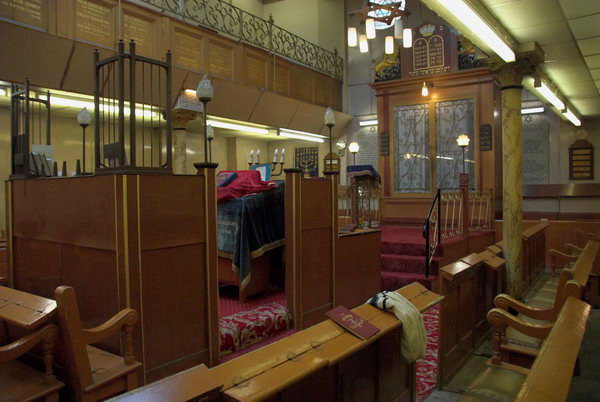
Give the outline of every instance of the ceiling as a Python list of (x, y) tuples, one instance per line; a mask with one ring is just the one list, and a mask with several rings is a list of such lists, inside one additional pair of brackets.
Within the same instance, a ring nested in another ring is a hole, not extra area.
[(480, 0), (518, 43), (539, 42), (545, 53), (545, 63), (540, 67), (557, 85), (561, 91), (580, 114), (585, 117), (600, 117), (600, 0)]

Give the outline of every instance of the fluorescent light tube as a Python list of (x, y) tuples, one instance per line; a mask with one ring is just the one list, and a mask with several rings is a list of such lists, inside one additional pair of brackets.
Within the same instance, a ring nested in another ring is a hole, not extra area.
[(576, 126), (581, 126), (581, 122), (570, 109), (567, 108), (567, 112), (563, 113), (565, 117), (569, 120)]
[(559, 99), (554, 92), (553, 92), (546, 86), (544, 82), (541, 82), (541, 86), (536, 88), (536, 90), (549, 102), (555, 107), (560, 110), (562, 111), (565, 107), (565, 106), (564, 102)]
[(7, 95), (7, 91), (5, 89), (1, 88), (0, 89), (0, 96), (5, 96)]
[(542, 113), (545, 111), (544, 107), (535, 107), (531, 108), (525, 108), (521, 109), (521, 114), (531, 114)]
[(298, 135), (308, 136), (312, 137), (325, 139), (329, 137), (323, 135), (310, 133), (286, 128), (280, 128), (280, 132), (286, 132)]
[(438, 0), (450, 13), (458, 19), (506, 62), (511, 62), (515, 61), (515, 54), (512, 49), (508, 46), (478, 14), (462, 0)]
[(265, 128), (262, 128), (251, 126), (239, 124), (225, 122), (216, 120), (207, 120), (207, 124), (212, 125), (210, 126), (221, 128), (240, 131), (244, 131), (259, 134), (269, 134), (269, 130)]
[(376, 119), (372, 120), (364, 120), (359, 122), (359, 126), (363, 127), (367, 126), (371, 126), (378, 125), (378, 120)]
[(280, 131), (280, 136), (284, 137), (297, 139), (302, 140), (315, 142), (322, 143), (324, 142), (324, 139), (315, 137), (308, 136), (282, 131)]

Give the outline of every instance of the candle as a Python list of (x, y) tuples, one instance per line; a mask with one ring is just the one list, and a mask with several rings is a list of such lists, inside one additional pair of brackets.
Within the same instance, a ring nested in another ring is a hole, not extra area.
[(260, 149), (257, 149), (256, 152), (256, 163), (259, 164), (260, 162)]
[(278, 148), (277, 150), (276, 148), (274, 152), (273, 163), (277, 163)]
[(285, 149), (283, 149), (281, 150), (280, 159), (280, 163), (282, 163), (283, 164), (285, 160)]
[(253, 162), (254, 151), (252, 150), (251, 149), (249, 158), (248, 163), (250, 164), (254, 163)]

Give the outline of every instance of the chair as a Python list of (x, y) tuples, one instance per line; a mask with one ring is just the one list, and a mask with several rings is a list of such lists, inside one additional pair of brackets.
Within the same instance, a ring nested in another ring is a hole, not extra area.
[[(132, 334), (137, 318), (137, 311), (130, 309), (124, 309), (103, 324), (91, 329), (82, 329), (78, 306), (74, 289), (67, 286), (59, 286), (55, 291), (55, 297), (58, 308), (58, 320), (62, 335), (62, 344), (64, 376), (73, 398), (78, 401), (95, 401), (113, 396), (133, 389), (137, 387), (137, 372), (142, 365), (135, 360), (132, 351), (133, 347)], [(124, 358), (91, 346), (106, 339), (118, 331), (123, 330), (125, 354)]]
[[(7, 345), (0, 347), (0, 401), (4, 402), (13, 401), (58, 401), (58, 392), (65, 385), (56, 379), (53, 373), (53, 348), (58, 335), (58, 329), (56, 325), (50, 324), (26, 335)], [(39, 371), (16, 359), (41, 343), (45, 373)]]

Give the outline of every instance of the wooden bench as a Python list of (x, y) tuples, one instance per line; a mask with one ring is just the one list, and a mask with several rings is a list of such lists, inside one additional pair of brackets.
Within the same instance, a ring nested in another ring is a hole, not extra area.
[[(58, 392), (65, 385), (56, 379), (53, 372), (53, 351), (58, 332), (57, 326), (47, 322), (55, 311), (56, 303), (52, 300), (29, 294), (5, 287), (0, 286), (0, 322), (3, 326), (12, 325), (26, 334), (6, 345), (0, 346), (0, 401), (31, 401), (35, 400), (52, 401), (58, 401)], [(39, 346), (41, 346), (44, 368), (43, 373), (16, 359)]]
[[(67, 286), (59, 286), (55, 292), (55, 298), (58, 305), (58, 320), (61, 332), (61, 345), (63, 374), (69, 390), (76, 401), (96, 401), (137, 388), (137, 373), (141, 366), (133, 356), (133, 344), (132, 333), (137, 320), (137, 311), (130, 309), (124, 309), (103, 324), (91, 329), (82, 329), (78, 306), (74, 289)], [(121, 329), (124, 334), (123, 341), (125, 352), (124, 358), (91, 346), (107, 339)]]
[(545, 284), (535, 291), (528, 304), (523, 303), (505, 294), (498, 295), (494, 301), (496, 307), (507, 313), (512, 310), (519, 314), (516, 317), (510, 314), (499, 314), (492, 312), (488, 313), (488, 319), (494, 330), (494, 351), (493, 358), (495, 362), (503, 361), (518, 364), (527, 367), (532, 363), (542, 342), (548, 334), (564, 304), (565, 300), (569, 297), (583, 298), (583, 291), (586, 285), (595, 258), (598, 253), (600, 244), (590, 241), (572, 268), (563, 269), (557, 282), (551, 281)]
[[(506, 363), (497, 364), (489, 362), (486, 368), (471, 384), (459, 400), (464, 402), (479, 401), (511, 401), (528, 402), (551, 401), (566, 401), (571, 380), (584, 334), (590, 309), (590, 305), (573, 297), (569, 297), (564, 306), (533, 364), (531, 369), (526, 369)], [(493, 309), (499, 314), (508, 314), (505, 310)]]
[[(552, 264), (553, 273), (559, 267), (571, 267), (579, 257), (583, 251), (583, 249), (571, 243), (565, 243), (564, 248), (565, 252), (554, 249), (550, 249), (549, 253)], [(589, 278), (589, 291), (588, 302), (596, 307), (600, 305), (600, 288), (599, 284), (600, 280), (600, 254), (596, 256), (596, 259)]]

